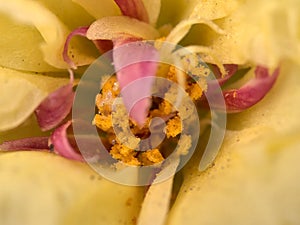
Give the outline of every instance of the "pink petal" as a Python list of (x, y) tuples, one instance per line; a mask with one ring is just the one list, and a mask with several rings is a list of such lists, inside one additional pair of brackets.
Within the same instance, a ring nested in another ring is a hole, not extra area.
[(237, 71), (238, 69), (238, 65), (232, 64), (227, 64), (223, 65), (227, 73), (222, 79), (222, 77), (221, 73), (218, 67), (217, 66), (213, 66), (213, 72), (216, 78), (216, 80), (214, 80), (208, 81), (207, 85), (207, 95), (210, 94), (212, 94), (217, 87), (217, 86), (221, 86), (227, 82)]
[(29, 138), (25, 138), (11, 141), (7, 141), (3, 142), (0, 146), (0, 150), (8, 151), (13, 150), (13, 151), (24, 150), (49, 150), (48, 143), (48, 137), (33, 137)]
[(116, 3), (119, 7), (123, 15), (134, 18), (147, 23), (149, 22), (149, 19), (148, 14), (142, 0), (115, 0)]
[(222, 79), (222, 77), (221, 73), (219, 69), (220, 68), (215, 67), (214, 72), (215, 75), (220, 86), (221, 85), (222, 85), (227, 81), (236, 73), (238, 69), (238, 65), (234, 64), (225, 64), (223, 65), (227, 73)]
[[(132, 38), (128, 40), (118, 40), (114, 42), (113, 58), (118, 80), (121, 90), (123, 101), (128, 111), (131, 118), (141, 126), (144, 124), (147, 116), (151, 101), (150, 97), (151, 93), (151, 89), (153, 84), (157, 69), (157, 62), (159, 55), (156, 49), (152, 45), (142, 42), (132, 42)], [(131, 43), (123, 44), (130, 41)]]
[(70, 33), (67, 37), (66, 41), (64, 45), (63, 54), (63, 58), (66, 63), (71, 67), (69, 68), (76, 69), (77, 67), (69, 56), (68, 54), (68, 50), (71, 39), (75, 36), (82, 36), (86, 37), (86, 34), (89, 27), (87, 26), (83, 27), (81, 27), (77, 28)]
[(240, 112), (249, 108), (259, 102), (270, 90), (273, 86), (279, 74), (279, 68), (276, 69), (270, 77), (268, 69), (264, 67), (258, 66), (255, 71), (255, 77), (239, 89), (228, 90), (223, 92), (224, 97), (227, 110), (228, 113)]
[(53, 146), (54, 150), (55, 153), (69, 159), (80, 161), (84, 161), (82, 156), (73, 148), (68, 139), (67, 135), (67, 131), (68, 127), (73, 123), (70, 121), (69, 121), (58, 128), (54, 131), (50, 138), (50, 142)]
[(42, 131), (46, 131), (51, 129), (57, 126), (69, 113), (72, 107), (74, 97), (73, 86), (73, 74), (71, 70), (70, 71), (70, 83), (64, 86), (63, 86), (52, 93), (41, 103), (35, 111), (36, 116), (40, 127)]

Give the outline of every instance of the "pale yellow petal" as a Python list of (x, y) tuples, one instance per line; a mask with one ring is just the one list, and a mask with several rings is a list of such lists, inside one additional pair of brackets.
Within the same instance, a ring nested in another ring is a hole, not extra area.
[[(204, 43), (210, 47), (213, 54), (217, 56), (222, 63), (233, 63), (237, 64), (252, 63), (264, 65), (273, 68), (277, 66), (284, 59), (288, 58), (295, 61), (296, 63), (300, 63), (300, 38), (299, 34), (300, 20), (299, 14), (300, 10), (300, 0), (291, 0), (283, 2), (278, 0), (276, 1), (263, 1), (255, 0), (253, 1), (247, 1), (238, 8), (229, 16), (218, 21), (219, 26), (225, 30), (226, 34), (217, 36), (209, 32), (203, 35), (207, 37), (211, 37), (213, 41)], [(214, 63), (214, 60), (208, 55), (202, 55), (205, 61)]]
[(112, 0), (101, 0), (101, 2), (97, 0), (71, 0), (81, 6), (88, 12), (96, 19), (99, 19), (103, 17), (108, 16), (121, 15), (121, 12), (119, 8), (116, 3)]
[[(174, 43), (177, 43), (185, 37), (191, 29), (193, 25), (200, 24), (204, 24), (208, 26), (219, 35), (224, 33), (213, 21), (224, 17), (229, 15), (237, 8), (239, 4), (237, 0), (224, 1), (216, 0), (211, 0), (207, 1), (201, 0), (190, 0), (184, 3), (180, 1), (176, 1), (178, 5), (176, 7), (180, 9), (179, 13), (180, 17), (180, 21), (174, 28), (170, 34), (166, 39)], [(196, 29), (200, 35), (195, 36), (191, 37), (197, 39), (201, 38), (201, 34), (205, 36), (205, 33), (201, 30)]]
[(150, 25), (146, 23), (139, 21), (135, 19), (123, 16), (115, 16), (113, 17), (105, 17), (94, 22), (90, 27), (87, 33), (87, 37), (92, 40), (97, 40), (101, 39), (110, 40), (124, 36), (129, 35), (136, 37), (141, 38), (148, 40), (152, 40), (159, 37), (158, 31)]
[(4, 14), (0, 14), (0, 44), (1, 48), (0, 55), (0, 65), (6, 67), (19, 70), (41, 72), (56, 71), (57, 69), (45, 62), (43, 58), (43, 54), (40, 48), (40, 44), (44, 41), (37, 29), (31, 26), (17, 22), (10, 18)]
[[(0, 1), (0, 11), (5, 14), (10, 16), (15, 19), (21, 23), (36, 27), (42, 37), (44, 41), (40, 43), (40, 47), (42, 51), (44, 56), (44, 60), (49, 64), (57, 68), (67, 68), (68, 66), (64, 61), (62, 57), (62, 52), (64, 43), (66, 38), (70, 31), (58, 18), (54, 13), (50, 11), (44, 6), (40, 3), (35, 1), (29, 0), (13, 0), (9, 1)], [(87, 47), (91, 43), (83, 42), (85, 43), (79, 42), (71, 46), (72, 51), (72, 55), (74, 55), (74, 60), (76, 64), (81, 65), (89, 64), (95, 59), (91, 53), (93, 52), (91, 48)], [(9, 44), (14, 44), (12, 43), (6, 43)]]
[(201, 18), (209, 20), (213, 20), (222, 18), (229, 15), (229, 14), (235, 10), (241, 1), (237, 0), (189, 0), (184, 9), (182, 15), (182, 19), (187, 18)]
[(0, 191), (0, 223), (7, 225), (23, 224), (38, 225), (42, 224), (47, 225), (90, 224), (88, 225), (105, 224), (115, 225), (120, 224), (133, 224), (140, 209), (140, 203), (143, 193), (143, 188), (124, 186), (108, 181), (101, 177), (85, 164), (65, 159), (50, 153), (34, 152), (17, 152), (13, 153), (0, 153), (0, 166), (1, 164), (0, 179), (1, 184)]
[(193, 25), (198, 24), (203, 24), (207, 26), (213, 30), (215, 32), (221, 35), (225, 33), (219, 26), (210, 20), (199, 18), (195, 18), (193, 19), (189, 19), (181, 21), (170, 33), (166, 38), (166, 41), (176, 44), (180, 42), (187, 34)]
[(68, 79), (56, 78), (21, 72), (4, 68), (0, 68), (0, 119), (0, 131), (11, 129), (19, 125), (23, 122), (28, 118), (47, 95), (59, 87), (68, 82)]
[(295, 103), (299, 101), (300, 95), (299, 83), (300, 81), (299, 72), (300, 67), (294, 64), (287, 63), (282, 66), (282, 72), (277, 83), (265, 99), (249, 110), (229, 117), (228, 130), (222, 147), (213, 167), (203, 172), (198, 171), (201, 152), (189, 164), (183, 171), (184, 179), (182, 187), (170, 214), (168, 223), (173, 225), (182, 224), (211, 224), (218, 225), (229, 224), (233, 225), (250, 224), (278, 225), (283, 223), (296, 224), (300, 222), (299, 210), (300, 206), (299, 192), (300, 188), (299, 175), (300, 169), (298, 161), (300, 154), (300, 145), (299, 138), (300, 122), (299, 118), (300, 112), (300, 107)]
[(161, 5), (161, 0), (143, 0), (143, 2), (149, 17), (149, 23), (154, 26), (155, 26), (156, 23), (158, 19), (160, 13)]

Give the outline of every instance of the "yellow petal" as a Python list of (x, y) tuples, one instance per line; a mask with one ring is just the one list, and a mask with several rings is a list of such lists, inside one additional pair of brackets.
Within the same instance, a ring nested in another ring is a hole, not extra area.
[(200, 18), (209, 20), (213, 20), (222, 18), (229, 15), (235, 9), (236, 9), (239, 4), (240, 1), (236, 0), (208, 0), (210, 1), (204, 0), (189, 0), (189, 4), (187, 4), (182, 13), (181, 19), (188, 18)]
[(224, 34), (224, 32), (220, 27), (210, 20), (199, 18), (195, 18), (193, 19), (189, 19), (181, 21), (170, 33), (166, 38), (166, 41), (171, 42), (175, 44), (179, 43), (180, 40), (187, 35), (187, 34), (193, 25), (198, 24), (204, 24), (206, 25), (214, 31), (219, 34)]
[(0, 44), (1, 48), (0, 55), (0, 65), (6, 67), (14, 69), (29, 71), (41, 72), (56, 71), (57, 69), (45, 62), (43, 58), (43, 54), (40, 49), (40, 45), (43, 41), (43, 39), (38, 31), (34, 27), (19, 23), (13, 20), (4, 14), (0, 14), (0, 31), (2, 35), (0, 35)]
[[(214, 24), (213, 20), (219, 19), (229, 15), (236, 9), (238, 5), (238, 1), (236, 0), (225, 1), (221, 0), (212, 0), (208, 1), (200, 0), (189, 0), (188, 2), (178, 1), (177, 0), (175, 4), (178, 4), (176, 7), (178, 11), (176, 15), (180, 18), (178, 23), (167, 39), (167, 40), (172, 42), (177, 43), (187, 35), (193, 25), (199, 24), (203, 24), (207, 25), (219, 34), (223, 34), (224, 32)], [(197, 25), (198, 29), (193, 30), (193, 35), (189, 35), (189, 39), (201, 39), (204, 34), (205, 36), (205, 29), (203, 30)], [(168, 4), (173, 4), (173, 2)]]
[(55, 78), (39, 75), (21, 72), (4, 68), (0, 68), (0, 119), (0, 131), (11, 129), (19, 125), (27, 119), (41, 102), (48, 94), (69, 81), (67, 79)]
[(300, 145), (299, 138), (300, 122), (299, 118), (300, 108), (296, 103), (300, 97), (299, 82), (300, 78), (298, 73), (300, 66), (288, 63), (283, 66), (281, 75), (277, 83), (266, 98), (250, 110), (229, 117), (228, 130), (222, 147), (213, 167), (202, 173), (198, 170), (200, 151), (197, 158), (192, 160), (183, 172), (184, 180), (179, 194), (170, 214), (168, 224), (212, 224), (216, 225), (229, 224), (235, 225), (246, 224), (264, 224), (269, 225), (286, 223), (293, 224), (298, 224), (300, 220), (299, 212), (300, 206), (299, 192), (300, 188), (299, 176), (300, 169), (298, 161), (300, 154)]
[[(62, 23), (54, 13), (50, 11), (44, 6), (38, 2), (30, 0), (13, 0), (11, 1), (5, 1), (0, 2), (0, 11), (5, 14), (10, 16), (17, 20), (21, 23), (33, 26), (38, 30), (44, 41), (40, 43), (40, 47), (42, 51), (44, 56), (44, 60), (49, 64), (57, 68), (68, 68), (62, 57), (62, 52), (63, 46), (65, 42), (66, 37), (70, 32), (66, 25)], [(86, 42), (79, 42), (74, 44), (74, 46), (70, 48), (74, 57), (74, 61), (79, 65), (85, 65), (91, 63), (94, 59), (92, 52), (94, 50), (88, 47), (90, 43)], [(7, 44), (12, 45), (15, 43), (8, 43)], [(23, 34), (18, 34), (21, 36)]]
[(152, 40), (159, 37), (159, 34), (155, 28), (148, 24), (129, 17), (121, 16), (116, 16), (112, 17), (105, 17), (94, 22), (90, 27), (87, 33), (87, 37), (91, 40), (97, 40), (101, 39), (110, 40), (117, 38), (120, 38), (120, 36), (129, 35), (136, 37), (141, 38), (148, 40)]
[(160, 13), (161, 5), (161, 0), (143, 0), (144, 5), (147, 11), (149, 18), (149, 23), (154, 26), (155, 26), (156, 23), (158, 19)]
[(132, 224), (135, 220), (140, 208), (140, 201), (143, 194), (143, 188), (125, 186), (110, 182), (101, 177), (85, 164), (68, 160), (50, 153), (34, 152), (17, 152), (13, 153), (0, 153), (0, 160), (1, 167), (0, 176), (1, 185), (0, 190), (0, 223), (8, 225), (19, 224), (43, 225), (84, 224), (94, 225), (99, 224)]
[[(72, 30), (78, 27), (82, 26), (86, 26), (90, 24), (94, 21), (94, 17), (87, 12), (84, 8), (77, 4), (77, 2), (72, 0), (63, 0), (65, 1), (57, 0), (39, 0), (37, 1), (51, 12), (55, 14), (60, 21), (70, 29)], [(102, 0), (100, 1), (102, 5), (104, 1)], [(99, 7), (93, 7), (96, 8), (101, 8)]]
[(101, 0), (101, 2), (100, 2), (97, 0), (71, 0), (74, 2), (80, 5), (96, 19), (100, 19), (100, 18), (108, 16), (121, 15), (121, 12), (119, 8), (116, 3), (112, 0)]
[[(226, 31), (226, 35), (215, 35), (210, 32), (203, 33), (204, 36), (211, 38), (210, 42), (206, 41), (202, 44), (206, 45), (211, 49), (211, 53), (217, 57), (223, 63), (232, 63), (239, 64), (252, 63), (264, 65), (273, 68), (277, 66), (283, 59), (291, 59), (300, 64), (300, 38), (299, 34), (300, 20), (299, 16), (300, 8), (299, 0), (295, 1), (291, 0), (283, 2), (278, 0), (274, 1), (262, 1), (256, 0), (254, 1), (247, 1), (239, 6), (231, 15), (218, 21), (219, 26)], [(205, 61), (214, 63), (214, 60), (208, 55), (202, 54)]]

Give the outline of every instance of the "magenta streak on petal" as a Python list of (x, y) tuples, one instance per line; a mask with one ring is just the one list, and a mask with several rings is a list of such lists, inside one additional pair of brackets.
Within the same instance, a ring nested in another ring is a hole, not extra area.
[(222, 77), (221, 73), (218, 67), (217, 66), (213, 66), (213, 70), (214, 74), (217, 79), (212, 81), (208, 83), (208, 87), (209, 86), (211, 82), (211, 84), (216, 83), (221, 86), (227, 81), (236, 73), (238, 69), (238, 65), (234, 64), (225, 64), (223, 65), (227, 73), (226, 74), (222, 79)]
[(52, 134), (50, 138), (50, 142), (53, 146), (54, 148), (54, 152), (66, 158), (79, 161), (84, 161), (82, 155), (77, 152), (74, 149), (71, 145), (68, 139), (67, 135), (67, 131), (68, 127), (73, 123), (70, 121), (67, 122), (55, 130)]
[(207, 90), (205, 94), (206, 95), (203, 95), (201, 99), (204, 101), (205, 101), (205, 96), (211, 95), (215, 94), (216, 89), (217, 90), (223, 85), (236, 73), (238, 69), (238, 65), (232, 64), (225, 64), (223, 65), (227, 73), (222, 79), (222, 75), (218, 67), (214, 65), (213, 66), (212, 70), (214, 74), (216, 79), (212, 80), (209, 80), (207, 83)]
[(72, 107), (74, 98), (73, 85), (73, 72), (69, 69), (70, 75), (70, 80), (69, 84), (63, 86), (58, 89), (50, 94), (38, 107), (35, 111), (35, 114), (37, 118), (38, 123), (42, 131), (46, 131), (51, 129), (55, 127), (61, 123), (64, 118), (68, 115)]
[(270, 90), (274, 84), (279, 74), (279, 69), (276, 69), (270, 77), (268, 69), (264, 67), (258, 66), (255, 71), (255, 78), (251, 80), (239, 89), (235, 90), (224, 91), (223, 93), (226, 105), (227, 111), (228, 113), (238, 112), (242, 111), (252, 106), (260, 101)]
[[(118, 80), (121, 90), (123, 101), (128, 111), (131, 118), (138, 123), (139, 126), (143, 126), (145, 122), (147, 116), (151, 101), (150, 97), (151, 93), (151, 89), (153, 84), (157, 69), (157, 62), (159, 55), (157, 51), (154, 47), (149, 44), (141, 42), (132, 42), (131, 43), (132, 39), (128, 39), (129, 44), (123, 44), (127, 42), (123, 40), (115, 41), (114, 44), (113, 58)], [(135, 85), (134, 89), (127, 88), (123, 90), (127, 85), (131, 84), (136, 81), (140, 83), (142, 82), (142, 85)], [(144, 83), (143, 78), (147, 78)]]
[(86, 37), (86, 34), (89, 27), (87, 26), (83, 27), (81, 27), (77, 28), (70, 33), (67, 37), (66, 41), (64, 45), (63, 54), (63, 58), (66, 63), (73, 69), (77, 69), (77, 67), (69, 56), (68, 54), (68, 50), (71, 39), (75, 36), (81, 36)]
[(143, 0), (115, 0), (116, 3), (119, 7), (123, 15), (134, 18), (147, 23), (149, 22), (148, 14), (142, 1)]
[(9, 151), (28, 150), (49, 150), (48, 143), (48, 137), (33, 137), (29, 138), (25, 138), (11, 141), (6, 141), (1, 144), (0, 145), (0, 151)]
[[(234, 64), (225, 64), (224, 67), (227, 73), (223, 78), (220, 78), (218, 79), (219, 85), (223, 85), (225, 83), (236, 73), (238, 69), (238, 65)], [(221, 72), (219, 72), (219, 76), (221, 77)]]

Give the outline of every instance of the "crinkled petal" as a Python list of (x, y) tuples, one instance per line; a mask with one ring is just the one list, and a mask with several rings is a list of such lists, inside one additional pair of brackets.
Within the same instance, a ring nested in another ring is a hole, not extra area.
[(50, 138), (50, 144), (53, 145), (54, 151), (57, 154), (69, 159), (80, 161), (84, 161), (82, 156), (73, 148), (68, 139), (67, 135), (67, 131), (68, 127), (73, 123), (70, 121), (69, 121), (58, 128), (54, 131)]
[(35, 112), (37, 119), (38, 122), (40, 126), (43, 131), (49, 130), (57, 126), (69, 113), (72, 107), (74, 98), (73, 85), (73, 75), (71, 71), (71, 74), (70, 83), (66, 85), (61, 87), (52, 93), (36, 108)]
[[(125, 44), (124, 46), (125, 40), (116, 41), (114, 47), (113, 57), (118, 80), (120, 86), (123, 99), (125, 105), (128, 111), (131, 118), (136, 121), (139, 125), (143, 125), (145, 121), (148, 111), (150, 104), (150, 94), (157, 68), (157, 60), (159, 59), (159, 55), (156, 49), (151, 45), (143, 42), (131, 42), (132, 39), (126, 40), (131, 43)], [(134, 85), (130, 86), (127, 85)]]

